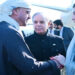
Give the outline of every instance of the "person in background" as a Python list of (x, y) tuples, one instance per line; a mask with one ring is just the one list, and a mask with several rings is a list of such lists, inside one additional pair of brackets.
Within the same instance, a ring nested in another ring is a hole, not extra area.
[(54, 25), (51, 19), (48, 23), (48, 28), (49, 26), (48, 30), (48, 34), (50, 34), (54, 35), (54, 29), (55, 31), (54, 26)]
[(71, 40), (72, 40), (74, 34), (71, 28), (67, 27), (64, 26), (62, 21), (59, 19), (57, 20), (56, 20), (52, 23), (54, 23), (54, 27), (57, 29), (58, 29), (60, 30), (56, 33), (54, 34), (57, 35), (63, 38), (65, 49), (67, 53), (67, 49), (69, 45)]
[[(69, 46), (67, 51), (66, 62), (66, 75), (75, 75), (75, 34)], [(73, 6), (73, 10), (72, 19), (74, 22), (75, 24), (75, 3)]]
[[(27, 46), (25, 40), (24, 42), (23, 36), (22, 36), (20, 31), (19, 30), (19, 26), (26, 26), (26, 24), (28, 20), (30, 17), (30, 10), (31, 10), (29, 6), (25, 1), (21, 0), (8, 0), (6, 1), (2, 4), (0, 6), (0, 36), (1, 34), (0, 39), (0, 75), (54, 75), (51, 73), (56, 72), (57, 73), (59, 67), (60, 69), (60, 65), (64, 63), (64, 62), (59, 59), (61, 58), (65, 60), (63, 56), (60, 55), (56, 56), (60, 58), (57, 58), (55, 57), (56, 60), (41, 61), (37, 61), (32, 54)], [(60, 64), (56, 61), (58, 60), (60, 63)], [(53, 69), (53, 72), (52, 71)]]

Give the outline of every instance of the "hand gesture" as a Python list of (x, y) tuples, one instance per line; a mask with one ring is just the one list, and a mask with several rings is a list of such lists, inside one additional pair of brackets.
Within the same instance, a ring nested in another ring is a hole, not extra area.
[(63, 55), (59, 54), (59, 55), (52, 57), (50, 57), (50, 59), (55, 61), (58, 67), (59, 68), (63, 68), (65, 64), (65, 57)]

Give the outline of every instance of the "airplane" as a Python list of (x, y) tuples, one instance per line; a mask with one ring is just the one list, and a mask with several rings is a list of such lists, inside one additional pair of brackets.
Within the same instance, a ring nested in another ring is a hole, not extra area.
[[(35, 12), (38, 12), (39, 10), (45, 12), (46, 14), (48, 14), (49, 17), (49, 19), (55, 20), (55, 19), (62, 19), (62, 21), (63, 21), (64, 25), (67, 25), (72, 28), (72, 29), (75, 30), (75, 28), (74, 28), (74, 23), (72, 22), (71, 16), (72, 16), (72, 7), (75, 2), (75, 0), (44, 0), (42, 1), (42, 0), (37, 0), (37, 1), (36, 0), (27, 0), (27, 2), (29, 2), (31, 6), (32, 11), (31, 11), (31, 15), (33, 15)], [(29, 35), (30, 34), (33, 33), (34, 29), (33, 29), (32, 21), (29, 21), (28, 24), (26, 27), (21, 27), (21, 29), (23, 29), (25, 32), (26, 35)], [(6, 0), (0, 0), (0, 4)], [(68, 18), (68, 17), (70, 17)], [(29, 33), (27, 34), (27, 33)], [(26, 1), (26, 0), (25, 0)], [(50, 16), (49, 15), (50, 15)], [(54, 15), (55, 15), (55, 16)], [(30, 29), (31, 28), (31, 29)]]
[[(41, 8), (43, 12), (44, 11), (45, 12), (50, 11), (49, 13), (50, 13), (48, 16), (49, 16), (49, 15), (51, 16), (49, 17), (54, 17), (52, 16), (50, 14), (52, 13), (50, 12), (52, 11), (57, 12), (55, 11), (60, 12), (62, 12), (58, 14), (61, 14), (60, 17), (60, 18), (63, 22), (64, 25), (67, 26), (71, 27), (74, 31), (75, 29), (74, 24), (71, 17), (72, 17), (72, 7), (75, 2), (75, 0), (65, 0), (64, 2), (63, 4), (64, 6), (64, 3), (68, 2), (66, 3), (70, 3), (68, 5), (66, 4), (65, 7), (63, 6), (60, 6), (61, 4), (60, 5), (55, 4), (51, 5), (52, 3), (50, 2), (54, 1), (52, 2), (56, 1), (60, 1), (62, 4), (63, 1), (61, 0), (62, 1), (58, 0), (51, 0), (53, 1), (49, 0), (45, 0), (46, 2), (39, 0), (38, 1), (32, 0), (31, 1), (27, 0), (31, 3), (32, 15), (34, 15), (32, 14), (40, 10), (41, 12)], [(23, 29), (25, 32), (26, 36), (28, 36), (32, 34), (33, 34), (34, 31), (32, 23), (28, 23), (30, 24), (26, 26), (25, 29)], [(54, 20), (57, 18), (53, 18)], [(59, 4), (59, 2), (57, 3)], [(56, 15), (58, 16), (60, 15)], [(59, 19), (58, 17), (57, 19)], [(31, 27), (31, 31), (30, 29)], [(47, 1), (48, 1), (48, 2), (47, 3)], [(35, 11), (35, 9), (36, 9), (36, 10)], [(26, 29), (26, 27), (27, 27), (27, 28)], [(21, 27), (21, 29), (22, 29), (22, 28)], [(48, 13), (47, 13), (47, 14), (48, 14)]]
[[(35, 3), (32, 3), (33, 6), (42, 7), (42, 8), (52, 9), (52, 10), (55, 10), (63, 13), (61, 14), (61, 18), (64, 24), (64, 25), (68, 25), (71, 26), (71, 25), (74, 25), (74, 23), (72, 21), (71, 17), (72, 17), (72, 7), (75, 2), (75, 0), (65, 0), (65, 4), (66, 2), (70, 4), (67, 6), (66, 4), (65, 7), (59, 6), (59, 5), (55, 6), (55, 5), (49, 5), (49, 4), (48, 5), (43, 4), (43, 1), (41, 5), (40, 3), (36, 3), (36, 4)], [(49, 2), (51, 2), (51, 0), (48, 0)], [(57, 1), (57, 0), (53, 0), (53, 1)], [(58, 2), (58, 4), (61, 4)], [(47, 1), (47, 0), (46, 0)], [(59, 0), (58, 0), (59, 1)], [(62, 1), (61, 1), (62, 2)], [(50, 4), (51, 4), (51, 3)], [(69, 18), (68, 18), (69, 17)]]

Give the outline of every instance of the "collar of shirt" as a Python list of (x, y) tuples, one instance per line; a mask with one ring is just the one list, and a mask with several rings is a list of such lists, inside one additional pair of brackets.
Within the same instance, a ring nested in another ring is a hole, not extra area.
[(18, 22), (17, 22), (11, 17), (7, 15), (0, 15), (0, 22), (4, 21), (8, 23), (18, 31), (23, 38), (24, 39), (22, 32), (20, 29)]
[(0, 22), (5, 21), (18, 30), (19, 30), (19, 25), (14, 19), (9, 16), (5, 14), (4, 15), (0, 15)]
[(60, 31), (60, 36), (62, 37), (63, 32), (63, 28), (65, 27), (62, 27)]
[[(53, 34), (54, 35), (54, 31), (55, 29), (53, 28), (52, 30), (51, 29), (48, 29), (48, 34)], [(52, 31), (50, 32), (50, 31)]]

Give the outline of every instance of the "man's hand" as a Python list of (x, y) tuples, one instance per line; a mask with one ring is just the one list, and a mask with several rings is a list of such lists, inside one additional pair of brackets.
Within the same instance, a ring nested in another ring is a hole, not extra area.
[(50, 57), (50, 59), (55, 61), (58, 67), (59, 68), (63, 68), (65, 64), (65, 57), (63, 55), (59, 54), (59, 55), (52, 57)]

